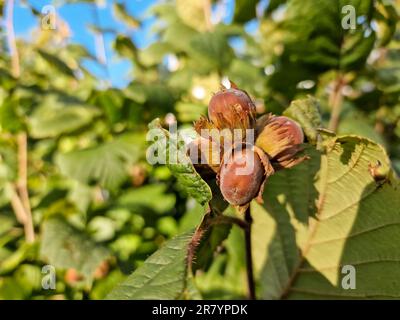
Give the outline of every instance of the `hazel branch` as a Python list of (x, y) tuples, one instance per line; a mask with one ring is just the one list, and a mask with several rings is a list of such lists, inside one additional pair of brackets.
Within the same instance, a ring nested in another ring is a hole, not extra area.
[[(20, 201), (23, 207), (25, 214), (25, 218), (23, 223), (25, 232), (26, 241), (30, 243), (35, 241), (35, 237), (34, 230), (33, 221), (30, 203), (27, 183), (28, 177), (28, 173), (27, 136), (26, 132), (22, 132), (17, 135), (18, 155), (18, 176), (17, 189), (19, 196)], [(19, 209), (18, 214), (16, 210), (16, 215), (21, 216), (21, 209)], [(14, 205), (18, 203), (14, 200), (15, 201)], [(16, 208), (19, 208), (18, 204)], [(17, 193), (14, 194), (17, 195)]]

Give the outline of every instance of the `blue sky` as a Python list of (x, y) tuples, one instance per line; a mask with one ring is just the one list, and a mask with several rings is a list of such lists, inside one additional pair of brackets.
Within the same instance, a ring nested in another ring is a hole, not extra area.
[[(94, 34), (88, 30), (88, 25), (94, 24), (93, 8), (90, 4), (80, 3), (74, 4), (65, 4), (60, 6), (56, 6), (57, 12), (63, 20), (67, 21), (72, 31), (72, 37), (70, 41), (84, 45), (92, 54), (95, 54), (95, 41)], [(123, 87), (130, 81), (130, 71), (132, 67), (130, 61), (118, 57), (112, 50), (112, 41), (115, 35), (109, 34), (105, 34), (105, 42), (108, 65), (112, 85), (118, 87)], [(29, 38), (31, 29), (37, 24), (37, 20), (32, 14), (28, 7), (23, 5), (21, 0), (17, 0), (14, 15), (15, 33), (20, 37)], [(106, 0), (105, 6), (98, 9), (101, 27), (106, 28), (112, 28), (120, 32), (128, 31), (126, 26), (115, 19), (113, 15), (111, 0)], [(151, 25), (154, 19), (150, 17), (145, 19), (141, 28), (132, 32), (132, 39), (139, 48), (143, 48), (155, 40), (150, 31)], [(131, 0), (125, 2), (130, 15), (139, 18), (143, 18), (151, 5), (156, 2), (153, 0)], [(96, 63), (92, 61), (85, 61), (83, 65), (99, 77), (106, 79), (108, 76), (105, 70)], [(57, 3), (57, 1), (41, 0), (28, 0), (30, 4), (40, 11), (44, 5)]]
[[(83, 44), (92, 54), (95, 54), (95, 38), (93, 33), (89, 31), (88, 25), (95, 23), (92, 5), (83, 3), (77, 3), (75, 4), (65, 4), (56, 6), (58, 15), (69, 24), (72, 34), (71, 42)], [(95, 62), (91, 61), (85, 61), (83, 65), (98, 77), (104, 79), (111, 78), (111, 84), (116, 87), (124, 87), (131, 79), (131, 75), (130, 71), (132, 67), (131, 62), (125, 59), (122, 59), (115, 54), (112, 49), (112, 42), (115, 35), (107, 33), (105, 36), (105, 43), (109, 74)], [(151, 31), (152, 24), (154, 23), (155, 19), (149, 15), (149, 8), (154, 4), (161, 0), (126, 0), (125, 2), (129, 14), (139, 19), (143, 22), (141, 28), (135, 30), (130, 32), (132, 39), (138, 48), (144, 48), (156, 40)], [(18, 37), (30, 38), (30, 31), (37, 24), (37, 20), (32, 14), (29, 8), (24, 5), (21, 0), (16, 0), (14, 16), (15, 31)], [(124, 24), (116, 20), (113, 15), (112, 4), (113, 0), (104, 0), (105, 6), (98, 9), (101, 27), (106, 28), (111, 28), (119, 32), (127, 34), (128, 29)], [(62, 3), (62, 1), (38, 0), (28, 0), (26, 1), (39, 11), (47, 4)], [(224, 22), (229, 22), (232, 18), (234, 6), (234, 0), (225, 0), (227, 11), (225, 17)], [(247, 29), (249, 31), (256, 29), (254, 23), (250, 22)]]

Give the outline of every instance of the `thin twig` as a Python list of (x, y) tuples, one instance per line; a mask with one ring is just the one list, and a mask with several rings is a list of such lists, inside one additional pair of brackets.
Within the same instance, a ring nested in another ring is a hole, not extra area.
[(13, 19), (14, 13), (14, 0), (8, 0), (5, 7), (6, 13), (6, 20), (5, 24), (6, 28), (6, 32), (8, 47), (11, 59), (12, 75), (17, 79), (20, 75), (20, 68), (19, 57), (16, 42)]
[(18, 195), (14, 185), (12, 185), (11, 188), (11, 205), (12, 207), (18, 222), (23, 225), (25, 225), (27, 220), (24, 206), (19, 196)]
[(334, 87), (330, 95), (329, 100), (329, 104), (331, 108), (331, 115), (329, 123), (329, 129), (334, 132), (336, 132), (340, 121), (340, 116), (342, 109), (343, 101), (343, 97), (342, 90), (345, 84), (344, 78), (342, 74), (340, 73), (339, 73), (334, 83)]
[(26, 219), (24, 225), (26, 240), (28, 242), (33, 242), (35, 238), (34, 231), (32, 215), (29, 197), (27, 181), (28, 179), (28, 160), (27, 147), (28, 149), (27, 140), (27, 134), (24, 132), (20, 132), (17, 137), (18, 151), (18, 177), (17, 188), (23, 207), (24, 207)]
[[(27, 184), (27, 169), (28, 165), (27, 156), (27, 134), (24, 132), (17, 134), (18, 154), (18, 180), (16, 186), (16, 191), (13, 186), (11, 198), (11, 203), (17, 219), (24, 227), (26, 241), (30, 243), (34, 241), (35, 237), (31, 209), (29, 200), (29, 196)], [(6, 4), (6, 30), (8, 46), (11, 58), (12, 74), (17, 79), (20, 75), (20, 64), (14, 29), (14, 0), (8, 0)]]
[(247, 222), (248, 226), (245, 230), (244, 228), (245, 234), (245, 238), (246, 260), (247, 279), (248, 285), (248, 295), (250, 300), (255, 300), (256, 298), (255, 289), (255, 285), (253, 267), (252, 253), (251, 236), (251, 225), (253, 220), (252, 219), (251, 215), (250, 206), (246, 209), (245, 214), (245, 221)]

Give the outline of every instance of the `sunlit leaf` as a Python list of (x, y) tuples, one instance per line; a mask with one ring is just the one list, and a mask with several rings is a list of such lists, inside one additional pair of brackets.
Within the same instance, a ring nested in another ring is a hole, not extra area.
[[(296, 299), (333, 298), (382, 298), (397, 297), (400, 284), (393, 276), (399, 271), (397, 243), (399, 218), (399, 182), (391, 177), (389, 161), (385, 152), (380, 146), (366, 139), (355, 136), (343, 136), (327, 140), (327, 152), (320, 158), (315, 156), (297, 167), (277, 174), (270, 179), (264, 193), (265, 207), (256, 206), (254, 210), (264, 210), (271, 223), (265, 225), (264, 238), (269, 239), (266, 259), (260, 272), (261, 294), (263, 298), (292, 298)], [(342, 268), (346, 265), (354, 266), (356, 274), (356, 287), (351, 290), (346, 290), (342, 283), (344, 275)], [(378, 279), (373, 274), (380, 274)]]

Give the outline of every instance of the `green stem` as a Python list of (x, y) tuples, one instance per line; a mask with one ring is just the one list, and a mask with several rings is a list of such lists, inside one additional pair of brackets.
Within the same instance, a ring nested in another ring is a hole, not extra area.
[(256, 300), (255, 287), (254, 275), (253, 266), (252, 254), (251, 235), (251, 227), (253, 220), (251, 216), (250, 206), (246, 209), (245, 214), (245, 220), (248, 226), (244, 229), (245, 235), (246, 262), (247, 279), (248, 287), (248, 296), (250, 300)]

